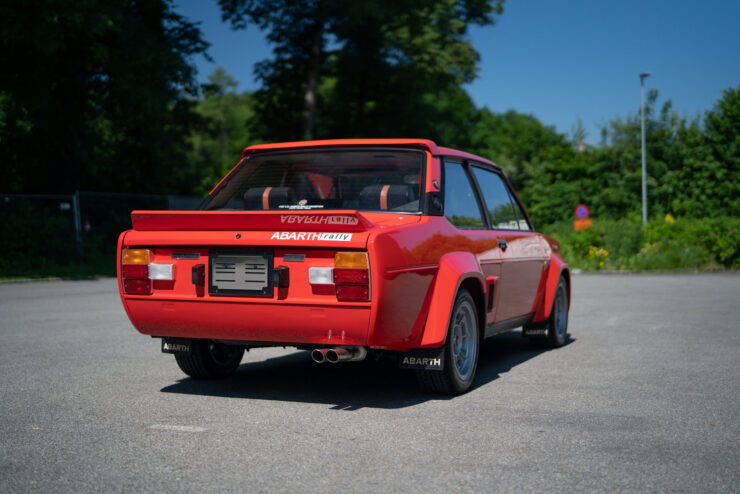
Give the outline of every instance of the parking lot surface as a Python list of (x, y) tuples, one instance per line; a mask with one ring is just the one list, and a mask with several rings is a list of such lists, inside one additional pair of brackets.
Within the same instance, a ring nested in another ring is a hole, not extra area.
[(0, 492), (216, 491), (221, 492), (417, 492), (716, 491), (739, 492), (740, 478), (740, 274), (689, 274), (685, 275), (574, 275), (569, 344), (560, 349), (547, 351), (532, 347), (517, 330), (488, 340), (481, 354), (477, 378), (470, 393), (454, 398), (424, 394), (417, 388), (413, 374), (386, 363), (313, 364), (307, 352), (279, 348), (249, 351), (234, 378), (215, 382), (194, 381), (182, 375), (171, 355), (161, 354), (159, 342), (137, 333), (124, 314), (114, 280), (0, 283)]

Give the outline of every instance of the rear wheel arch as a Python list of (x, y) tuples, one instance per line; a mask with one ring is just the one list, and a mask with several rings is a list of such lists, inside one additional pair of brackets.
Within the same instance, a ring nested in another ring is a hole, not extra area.
[(568, 325), (570, 300), (567, 277), (567, 274), (559, 276), (552, 309), (550, 314), (545, 322), (535, 327), (524, 328), (524, 335), (529, 337), (532, 342), (539, 346), (551, 348), (555, 348), (563, 346), (568, 340)]
[(561, 271), (560, 278), (561, 276), (564, 280), (566, 284), (567, 293), (568, 297), (568, 307), (570, 307), (571, 297), (571, 277), (570, 270), (566, 267), (564, 267)]
[(458, 294), (462, 288), (468, 290), (476, 302), (476, 314), (481, 325), (486, 321), (481, 316), (481, 309), (484, 298), (483, 294), (485, 279), (475, 256), (469, 252), (450, 252), (441, 257), (434, 284), (432, 297), (426, 317), (426, 321), (419, 344), (419, 348), (438, 348), (445, 344), (449, 321)]
[(542, 294), (542, 298), (536, 307), (535, 315), (532, 322), (535, 323), (544, 322), (549, 317), (554, 299), (555, 292), (558, 284), (561, 279), (565, 280), (569, 302), (570, 305), (570, 289), (571, 283), (569, 267), (562, 258), (553, 254), (544, 273), (544, 286)]

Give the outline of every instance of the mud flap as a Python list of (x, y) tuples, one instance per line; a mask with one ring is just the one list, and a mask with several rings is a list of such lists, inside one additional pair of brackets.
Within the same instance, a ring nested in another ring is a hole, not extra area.
[(174, 338), (162, 338), (161, 342), (162, 346), (161, 349), (162, 353), (168, 353), (172, 354), (179, 353), (190, 353), (192, 348), (192, 339)]
[(444, 369), (445, 351), (445, 347), (440, 348), (424, 349), (415, 349), (405, 352), (399, 353), (399, 367), (406, 369), (429, 370), (437, 370), (441, 371)]
[(536, 323), (530, 323), (526, 325), (522, 329), (522, 335), (525, 337), (543, 336), (547, 336), (547, 328), (548, 320)]

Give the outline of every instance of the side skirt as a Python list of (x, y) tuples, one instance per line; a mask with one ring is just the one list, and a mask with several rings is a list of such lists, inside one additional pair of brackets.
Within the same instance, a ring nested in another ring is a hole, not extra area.
[(484, 337), (487, 338), (503, 332), (505, 332), (518, 327), (527, 325), (533, 320), (534, 315), (533, 313), (493, 323), (486, 326), (485, 334)]

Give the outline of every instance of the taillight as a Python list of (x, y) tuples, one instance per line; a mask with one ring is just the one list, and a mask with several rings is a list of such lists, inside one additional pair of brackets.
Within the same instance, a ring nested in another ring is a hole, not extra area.
[(339, 269), (335, 268), (333, 271), (333, 282), (336, 284), (367, 284), (369, 279), (369, 274), (367, 269)]
[(333, 281), (336, 286), (336, 295), (338, 300), (343, 301), (368, 301), (370, 298), (370, 289), (369, 266), (367, 253), (361, 252), (336, 252), (334, 259)]
[(368, 269), (368, 260), (367, 253), (361, 252), (336, 252), (334, 258), (334, 268), (361, 268)]
[(149, 279), (149, 272), (148, 265), (123, 265), (122, 270), (122, 277), (125, 279), (137, 278), (142, 279)]
[(365, 285), (338, 285), (336, 288), (337, 299), (344, 301), (365, 301), (369, 300), (369, 286)]
[(151, 256), (150, 251), (145, 249), (123, 249), (122, 254), (122, 265), (134, 265), (149, 264)]
[(151, 294), (151, 280), (147, 279), (124, 279), (123, 282), (124, 292), (128, 294), (140, 294), (142, 295)]
[(127, 294), (147, 295), (152, 293), (152, 280), (166, 280), (170, 281), (174, 280), (174, 273), (173, 264), (159, 264), (151, 262), (152, 255), (150, 251), (145, 249), (123, 249), (121, 257), (123, 290)]
[(367, 252), (336, 252), (334, 258), (334, 267), (309, 267), (309, 282), (317, 292), (323, 291), (323, 287), (334, 291), (338, 301), (370, 301), (370, 278), (368, 258)]

